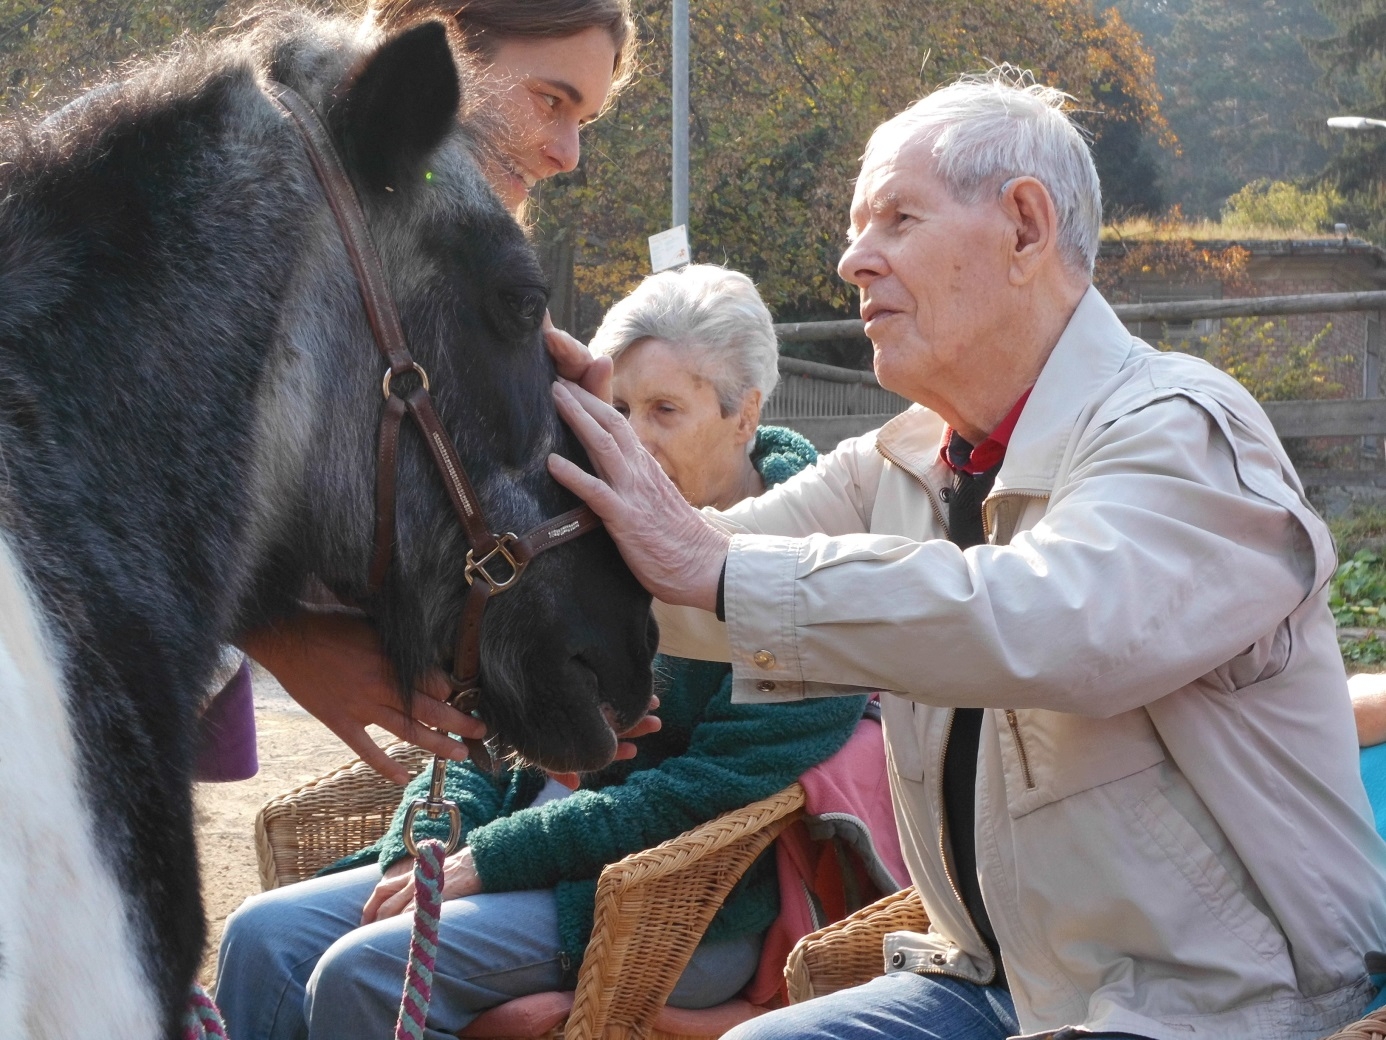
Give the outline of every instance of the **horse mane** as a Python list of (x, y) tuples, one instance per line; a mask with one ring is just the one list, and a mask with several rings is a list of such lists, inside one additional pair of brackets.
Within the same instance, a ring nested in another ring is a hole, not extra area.
[[(17, 118), (0, 121), (0, 199), (63, 165), (81, 164), (81, 157), (100, 155), (119, 135), (151, 132), (162, 119), (176, 118), (188, 108), (216, 102), (226, 92), (261, 81), (279, 81), (313, 101), (350, 75), (353, 64), (362, 63), (388, 34), (371, 20), (352, 17), (322, 5), (277, 2), (258, 3), (232, 26), (203, 35), (185, 34), (154, 56), (125, 63), (87, 85), (85, 92), (35, 121)], [(478, 82), (476, 60), (463, 49), (455, 24), (445, 21), (461, 83), (463, 99), (459, 117), (468, 140), (477, 151), (493, 148), (504, 131)]]

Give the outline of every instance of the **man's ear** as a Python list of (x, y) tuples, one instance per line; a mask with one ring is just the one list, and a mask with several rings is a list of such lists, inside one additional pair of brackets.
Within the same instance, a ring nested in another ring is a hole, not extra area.
[(1034, 177), (1022, 176), (1008, 180), (1002, 185), (1000, 204), (1013, 226), (1009, 277), (1013, 284), (1020, 285), (1029, 282), (1048, 259), (1056, 255), (1058, 247), (1058, 217), (1052, 198), (1043, 184)]
[(328, 122), (343, 146), (345, 165), (371, 191), (410, 185), (423, 171), (426, 161), (456, 123), (460, 94), (459, 75), (443, 24), (427, 21), (392, 38), (348, 75), (337, 89), (328, 109)]

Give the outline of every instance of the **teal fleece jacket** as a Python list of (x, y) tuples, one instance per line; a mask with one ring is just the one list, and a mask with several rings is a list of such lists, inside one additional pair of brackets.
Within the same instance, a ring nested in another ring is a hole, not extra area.
[[(554, 888), (563, 950), (575, 971), (590, 936), (597, 876), (606, 864), (675, 836), (726, 811), (773, 794), (797, 779), (804, 771), (834, 754), (849, 738), (865, 707), (866, 697), (840, 697), (772, 705), (732, 704), (729, 665), (658, 655), (655, 664), (662, 730), (638, 740), (636, 757), (586, 776), (572, 795), (534, 808), (527, 807), (544, 783), (544, 774), (526, 768), (486, 773), (469, 763), (448, 763), (445, 795), (459, 804), (464, 830), (484, 891)], [(766, 930), (778, 912), (778, 889), (772, 855), (763, 854), (729, 896), (707, 932), (707, 941), (719, 941)], [(762, 426), (751, 458), (770, 487), (816, 461), (814, 447), (793, 431)], [(426, 793), (427, 771), (412, 783), (386, 835), (375, 845), (333, 866), (336, 870), (376, 860), (386, 867), (404, 856), (402, 823), (405, 805)], [(416, 836), (446, 837), (446, 821), (416, 821)]]

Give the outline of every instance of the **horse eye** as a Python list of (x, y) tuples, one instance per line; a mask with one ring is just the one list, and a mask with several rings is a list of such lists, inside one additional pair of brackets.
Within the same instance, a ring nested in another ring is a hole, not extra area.
[(525, 323), (538, 323), (542, 318), (547, 306), (547, 294), (540, 289), (527, 289), (502, 292), (502, 298), (515, 316)]

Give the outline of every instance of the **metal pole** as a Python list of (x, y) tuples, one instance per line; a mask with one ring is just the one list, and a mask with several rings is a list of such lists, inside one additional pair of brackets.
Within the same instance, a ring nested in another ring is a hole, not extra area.
[(672, 27), (672, 226), (687, 225), (689, 217), (689, 13), (688, 0), (673, 0)]

